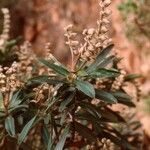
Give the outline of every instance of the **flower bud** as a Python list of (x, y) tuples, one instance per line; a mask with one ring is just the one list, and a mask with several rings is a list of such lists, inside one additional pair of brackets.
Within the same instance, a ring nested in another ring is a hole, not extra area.
[(104, 6), (107, 7), (111, 4), (111, 0), (105, 0), (104, 2)]
[(101, 31), (103, 33), (107, 32), (109, 30), (104, 26), (102, 26)]
[(93, 35), (95, 33), (95, 29), (94, 28), (90, 28), (89, 30), (88, 28), (88, 33), (89, 35)]

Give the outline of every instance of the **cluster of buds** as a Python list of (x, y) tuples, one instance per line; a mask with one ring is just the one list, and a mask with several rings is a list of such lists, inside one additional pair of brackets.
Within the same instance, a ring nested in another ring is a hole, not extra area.
[(88, 61), (93, 61), (102, 48), (104, 48), (109, 45), (112, 41), (109, 37), (108, 32), (109, 26), (110, 24), (109, 17), (111, 13), (110, 9), (107, 7), (111, 4), (111, 0), (101, 0), (99, 4), (101, 9), (100, 12), (100, 17), (98, 21), (97, 20), (97, 25), (98, 25), (97, 29), (92, 28), (88, 29), (85, 29), (83, 32), (85, 43), (81, 46), (80, 50), (79, 50), (81, 54), (81, 58)]
[(97, 139), (95, 143), (92, 144), (94, 145), (87, 145), (86, 149), (89, 150), (94, 150), (98, 148), (101, 150), (115, 150), (116, 148), (114, 144), (115, 143), (112, 143), (109, 139), (103, 138), (101, 140)]
[(101, 140), (102, 146), (102, 150), (115, 150), (115, 147), (114, 143), (113, 143), (108, 139), (104, 138)]
[(44, 84), (42, 85), (37, 87), (32, 90), (35, 91), (36, 94), (34, 100), (32, 100), (33, 102), (38, 103), (43, 101), (45, 97), (44, 95), (44, 91), (49, 89), (49, 85), (48, 84)]
[(2, 8), (1, 10), (4, 15), (4, 19), (3, 28), (2, 34), (0, 36), (0, 50), (4, 50), (4, 46), (6, 42), (7, 42), (9, 38), (10, 24), (10, 17), (9, 10), (6, 8)]
[(20, 80), (18, 80), (17, 75), (17, 71), (18, 65), (15, 61), (11, 66), (12, 67), (4, 67), (4, 68), (0, 66), (0, 91), (3, 95), (4, 99), (4, 106), (7, 107), (9, 99), (11, 93), (15, 91), (22, 86), (22, 82), (21, 84)]
[(111, 14), (111, 10), (109, 8), (110, 3), (111, 5), (111, 0), (101, 0), (99, 4), (101, 8), (100, 13), (100, 18), (97, 22), (98, 28), (98, 34), (99, 38), (101, 41), (102, 45), (101, 45), (103, 48), (109, 45), (112, 41), (109, 37), (108, 33), (110, 24), (109, 17)]
[(50, 46), (52, 45), (50, 43), (46, 43), (45, 45), (46, 55), (45, 59), (47, 60), (51, 60), (52, 59), (51, 48)]
[(106, 87), (106, 83), (109, 84), (111, 84), (113, 82), (107, 78), (102, 78), (104, 79), (98, 78), (97, 77), (96, 84), (96, 88), (105, 89)]
[(79, 51), (80, 51), (81, 55), (81, 57), (83, 60), (90, 61), (90, 62), (93, 61), (97, 54), (97, 50), (99, 46), (99, 40), (97, 40), (96, 31), (94, 28), (89, 28), (91, 29), (85, 29), (82, 34), (84, 35), (84, 39), (85, 41), (84, 45), (82, 45)]
[(41, 148), (41, 144), (42, 144), (41, 140), (42, 140), (40, 135), (36, 133), (33, 135), (33, 138), (32, 149), (36, 150), (40, 150), (38, 149)]
[[(56, 94), (56, 90), (57, 91), (53, 86), (46, 83), (44, 84), (43, 84), (33, 89), (34, 93), (35, 91), (35, 97), (33, 101), (32, 99), (32, 102), (37, 103), (43, 103), (44, 102), (51, 97)], [(46, 95), (44, 94), (47, 93)]]
[(139, 81), (138, 80), (134, 80), (133, 82), (135, 86), (136, 90), (136, 97), (137, 101), (139, 101), (141, 97), (141, 86)]
[(12, 92), (16, 90), (17, 88), (21, 86), (21, 84), (19, 80), (17, 78), (17, 72), (18, 64), (15, 62), (14, 62), (11, 67), (3, 67), (5, 68), (0, 67), (0, 91), (3, 93), (8, 92)]
[(71, 24), (69, 25), (65, 28), (65, 34), (64, 35), (67, 39), (66, 43), (69, 47), (71, 52), (72, 53), (76, 55), (78, 54), (77, 47), (79, 43), (78, 41), (72, 39), (77, 35), (77, 34), (73, 32), (73, 25)]
[(116, 91), (120, 89), (123, 84), (126, 73), (123, 69), (122, 71), (121, 69), (120, 74), (121, 72), (120, 76), (116, 77), (115, 80), (112, 85), (111, 88), (112, 91)]
[(20, 46), (20, 49), (18, 53), (19, 63), (19, 69), (20, 77), (24, 77), (29, 78), (32, 76), (32, 68), (33, 62), (35, 58), (34, 59), (34, 54), (31, 54), (32, 50), (31, 49), (31, 44), (27, 41), (23, 43), (24, 44)]
[(68, 45), (70, 50), (71, 56), (71, 68), (73, 71), (74, 67), (74, 55), (78, 55), (79, 53), (78, 49), (77, 48), (78, 44), (79, 46), (79, 42), (75, 40), (73, 40), (73, 37), (74, 39), (77, 34), (73, 32), (73, 25), (71, 25), (73, 24), (69, 25), (65, 28), (65, 32), (64, 36), (67, 38), (66, 45)]

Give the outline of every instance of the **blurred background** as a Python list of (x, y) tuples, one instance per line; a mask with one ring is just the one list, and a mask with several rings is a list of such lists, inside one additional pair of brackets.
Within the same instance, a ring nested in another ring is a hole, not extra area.
[[(44, 46), (46, 42), (50, 42), (52, 51), (57, 58), (65, 63), (69, 63), (69, 49), (65, 46), (64, 37), (64, 27), (71, 23), (75, 25), (75, 30), (81, 34), (83, 29), (90, 27), (95, 26), (99, 14), (98, 7), (98, 0), (0, 0), (0, 8), (6, 7), (10, 9), (11, 15), (11, 38), (15, 38), (18, 36), (22, 36), (26, 40), (30, 41), (33, 45), (33, 49), (37, 55), (43, 54), (44, 50)], [(141, 84), (142, 93), (142, 97), (141, 101), (137, 105), (137, 113), (140, 120), (143, 124), (143, 127), (146, 133), (150, 138), (150, 129), (149, 131), (150, 123), (150, 27), (150, 0), (113, 0), (111, 7), (112, 12), (111, 23), (110, 35), (112, 38), (116, 49), (118, 54), (123, 58), (122, 62), (122, 66), (130, 73), (137, 73), (142, 75)], [(0, 31), (2, 31), (3, 17), (2, 13), (0, 13)]]

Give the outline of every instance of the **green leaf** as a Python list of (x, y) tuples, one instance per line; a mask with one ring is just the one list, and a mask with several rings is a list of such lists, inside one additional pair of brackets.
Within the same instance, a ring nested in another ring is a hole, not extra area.
[(99, 109), (100, 114), (102, 115), (101, 120), (103, 122), (111, 122), (115, 123), (124, 122), (125, 124), (125, 122), (124, 118), (121, 117), (118, 112), (115, 112), (110, 109), (107, 107), (103, 107), (103, 109)]
[[(75, 115), (76, 118), (82, 121), (86, 121), (85, 120), (89, 122), (91, 124), (96, 127), (98, 132), (101, 132), (101, 128), (99, 124), (103, 123), (102, 122), (100, 118), (98, 117), (93, 116), (92, 114), (88, 112), (82, 112), (84, 111), (80, 112), (77, 112)], [(98, 125), (98, 129), (97, 127)]]
[(40, 76), (34, 77), (29, 79), (28, 82), (38, 83), (42, 83), (47, 82), (47, 81), (49, 78), (50, 77), (46, 75), (42, 75)]
[(105, 67), (109, 64), (113, 63), (113, 61), (115, 58), (115, 56), (110, 56), (108, 57), (96, 67), (99, 68), (104, 68)]
[(104, 136), (104, 137), (109, 139), (114, 143), (124, 149), (129, 150), (135, 150), (130, 144), (128, 141), (122, 138), (119, 138), (117, 135), (117, 137), (111, 134), (109, 133), (111, 132), (105, 132), (105, 130), (103, 134)]
[(46, 105), (48, 105), (46, 109), (46, 111), (56, 103), (59, 99), (60, 98), (52, 97), (48, 102), (48, 104)]
[(63, 101), (60, 105), (59, 110), (62, 112), (73, 99), (74, 97), (74, 93), (71, 93), (68, 97), (68, 98), (63, 100)]
[(18, 106), (23, 100), (22, 98), (21, 100), (21, 91), (20, 90), (15, 93), (12, 93), (12, 95), (10, 99), (10, 102), (8, 107), (11, 108)]
[(82, 109), (83, 107), (83, 109), (91, 114), (98, 119), (102, 118), (101, 117), (101, 115), (96, 106), (91, 104), (92, 103), (81, 102), (80, 101), (79, 106), (81, 106)]
[(29, 106), (24, 104), (25, 105), (19, 105), (9, 109), (8, 112), (11, 113), (15, 111), (16, 112), (21, 110), (19, 109), (25, 109), (29, 108)]
[(47, 150), (51, 150), (54, 149), (53, 146), (54, 142), (52, 138), (52, 133), (51, 131), (49, 138), (47, 146)]
[(83, 77), (88, 75), (88, 73), (84, 70), (79, 70), (77, 73), (78, 76)]
[(68, 114), (64, 111), (65, 112), (61, 113), (60, 125), (63, 125), (66, 121), (67, 116)]
[(90, 73), (96, 69), (97, 69), (97, 68), (100, 64), (101, 63), (106, 59), (107, 55), (109, 55), (109, 54), (112, 49), (114, 45), (112, 44), (110, 45), (101, 51), (94, 62), (88, 67), (86, 71), (88, 72), (86, 73)]
[(0, 93), (0, 102), (3, 101), (3, 96), (1, 92)]
[(94, 96), (98, 99), (103, 101), (107, 103), (114, 104), (112, 103), (117, 103), (117, 99), (111, 94), (105, 91), (96, 89), (95, 92), (96, 92), (96, 96)]
[(0, 93), (0, 110), (4, 108), (3, 101), (3, 96), (1, 92)]
[(50, 62), (43, 59), (40, 59), (39, 61), (49, 68), (50, 68), (57, 73), (63, 76), (67, 76), (69, 74), (69, 70), (68, 72), (67, 68), (65, 68), (62, 64), (61, 66), (59, 65), (54, 64), (54, 62)]
[(20, 145), (25, 139), (28, 133), (32, 127), (37, 117), (36, 115), (35, 117), (34, 117), (25, 125), (18, 138), (18, 144)]
[(142, 76), (138, 74), (130, 74), (125, 77), (125, 81), (129, 81), (139, 78), (143, 77)]
[(49, 139), (50, 138), (48, 128), (45, 126), (44, 125), (42, 132), (42, 134), (43, 140), (46, 146), (47, 146)]
[(15, 127), (14, 118), (12, 116), (8, 116), (5, 121), (5, 127), (9, 135), (13, 137), (15, 136)]
[(114, 95), (114, 98), (115, 96), (118, 101), (118, 103), (120, 103), (131, 107), (135, 107), (135, 105), (131, 100), (132, 98), (128, 95), (125, 93), (121, 91), (116, 91), (118, 92), (111, 92), (112, 95)]
[(61, 137), (60, 137), (59, 141), (56, 146), (55, 149), (56, 150), (63, 150), (66, 140), (70, 132), (70, 125), (67, 125), (64, 130)]
[(120, 73), (118, 71), (114, 70), (109, 70), (104, 68), (100, 68), (90, 73), (89, 76), (91, 76), (93, 78), (104, 78), (117, 77)]
[(51, 80), (49, 76), (43, 75), (41, 76), (34, 77), (28, 80), (27, 85), (38, 84), (48, 83), (49, 84), (55, 85), (63, 82), (63, 81), (51, 78)]
[(23, 39), (20, 37), (17, 38), (6, 42), (6, 48), (10, 48), (14, 46)]
[(88, 96), (92, 98), (95, 98), (95, 91), (93, 85), (86, 81), (81, 80), (77, 80), (75, 81), (76, 87), (77, 89), (82, 92)]
[(43, 118), (45, 126), (46, 125), (48, 125), (50, 121), (51, 117), (50, 113), (46, 114), (48, 115), (44, 115), (46, 116)]
[(6, 116), (6, 115), (3, 109), (0, 109), (0, 117), (2, 117), (2, 118)]
[(115, 92), (110, 92), (116, 97), (120, 97), (126, 99), (130, 99), (131, 101), (132, 97), (131, 97), (127, 94), (121, 91), (117, 91)]
[(93, 122), (98, 123), (99, 123), (100, 120), (98, 119), (90, 113), (89, 112), (81, 111), (83, 112), (79, 111), (75, 114), (75, 117), (80, 120), (86, 120), (92, 123), (95, 123)]
[(92, 130), (85, 126), (75, 121), (75, 123), (74, 121), (75, 129), (79, 134), (90, 142), (90, 143), (95, 142), (96, 138), (97, 139), (96, 135), (92, 132)]

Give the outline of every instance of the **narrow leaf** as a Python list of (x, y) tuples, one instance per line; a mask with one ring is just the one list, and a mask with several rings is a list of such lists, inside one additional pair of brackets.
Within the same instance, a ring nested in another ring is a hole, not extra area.
[(70, 125), (67, 125), (64, 130), (61, 137), (60, 138), (60, 139), (55, 148), (55, 150), (63, 150), (68, 134), (69, 136), (70, 129)]
[(103, 68), (107, 66), (107, 65), (112, 63), (115, 58), (115, 56), (110, 56), (108, 57), (97, 66), (99, 68)]
[(119, 74), (119, 72), (114, 70), (109, 70), (104, 68), (100, 68), (90, 73), (89, 76), (91, 76), (93, 78), (104, 78), (117, 77)]
[(64, 99), (60, 106), (59, 110), (62, 111), (65, 109), (68, 104), (72, 101), (74, 97), (74, 93), (73, 93), (66, 99)]
[(15, 136), (15, 127), (14, 118), (12, 116), (8, 116), (5, 121), (5, 127), (9, 135), (13, 137)]
[(114, 95), (114, 98), (115, 96), (118, 101), (118, 103), (120, 103), (131, 107), (135, 107), (135, 105), (131, 100), (132, 98), (128, 95), (125, 93), (121, 91), (116, 91), (118, 92), (113, 92), (110, 94)]
[(106, 107), (103, 108), (105, 109), (99, 109), (100, 112), (102, 116), (101, 119), (101, 121), (106, 122), (113, 122), (114, 123), (125, 122), (124, 118), (120, 116), (118, 112), (113, 111), (110, 109)]
[(25, 109), (29, 108), (29, 106), (24, 104), (25, 105), (19, 105), (9, 109), (8, 112), (11, 113), (14, 111), (16, 112), (21, 110), (19, 109)]
[(4, 108), (3, 101), (3, 96), (1, 92), (0, 93), (0, 110)]
[(125, 77), (125, 81), (129, 81), (139, 78), (143, 77), (142, 76), (138, 74), (130, 74)]
[(54, 149), (53, 146), (54, 142), (52, 138), (52, 133), (51, 131), (49, 138), (47, 146), (47, 150), (51, 150)]
[(12, 95), (10, 99), (10, 102), (8, 107), (11, 108), (18, 106), (22, 101), (24, 99), (21, 99), (21, 91), (20, 90), (15, 93), (12, 93)]
[(95, 91), (93, 85), (85, 81), (81, 80), (76, 80), (75, 85), (76, 83), (76, 88), (80, 91), (87, 95), (88, 96), (92, 98), (95, 98)]
[(43, 139), (44, 142), (46, 146), (47, 146), (47, 145), (49, 141), (49, 137), (50, 139), (48, 128), (45, 126), (44, 125), (42, 132), (43, 130), (42, 134), (43, 133), (42, 135)]
[(75, 126), (75, 130), (82, 136), (90, 142), (94, 142), (96, 140), (96, 136), (95, 135), (92, 131), (92, 130), (85, 126), (77, 122), (74, 122)]
[(62, 81), (60, 80), (55, 79), (51, 78), (50, 80), (50, 77), (45, 75), (40, 76), (34, 77), (28, 80), (27, 85), (37, 84), (41, 84), (46, 83), (54, 85), (57, 84), (62, 83)]
[(114, 143), (124, 149), (129, 150), (136, 150), (132, 147), (134, 146), (131, 146), (129, 142), (122, 138), (121, 139), (107, 132), (104, 132), (105, 139), (106, 138), (110, 139), (113, 143)]
[(86, 111), (88, 112), (98, 119), (102, 118), (101, 117), (101, 114), (100, 113), (96, 107), (96, 106), (90, 103), (82, 102), (80, 102), (79, 105), (80, 106)]
[(56, 72), (57, 73), (61, 75), (66, 76), (70, 73), (69, 72), (62, 64), (61, 66), (59, 65), (54, 64), (54, 62), (50, 62), (43, 59), (39, 59), (40, 62), (42, 63), (46, 66), (50, 68)]
[(112, 49), (114, 45), (112, 44), (110, 45), (101, 51), (94, 62), (88, 67), (86, 71), (89, 73), (95, 70), (99, 65), (99, 64), (103, 62), (107, 56), (108, 54), (109, 56), (110, 52)]
[(34, 117), (25, 125), (18, 138), (18, 144), (20, 145), (25, 139), (28, 133), (32, 127), (36, 119), (36, 116)]
[(105, 91), (96, 89), (95, 91), (96, 93), (96, 98), (103, 101), (107, 103), (114, 104), (112, 103), (117, 103), (117, 99), (111, 94)]

